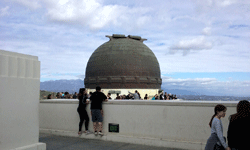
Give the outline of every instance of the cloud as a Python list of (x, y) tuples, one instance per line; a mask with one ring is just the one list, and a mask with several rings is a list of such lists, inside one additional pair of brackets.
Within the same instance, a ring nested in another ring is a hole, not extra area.
[(7, 6), (5, 7), (0, 9), (0, 18), (1, 16), (5, 16), (9, 15), (8, 9), (9, 11), (9, 6)]
[(131, 8), (126, 6), (114, 4), (104, 5), (95, 0), (90, 0), (70, 1), (66, 0), (62, 1), (54, 0), (48, 0), (45, 2), (47, 5), (47, 15), (51, 21), (55, 21), (67, 23), (71, 24), (72, 23), (79, 23), (85, 26), (87, 26), (92, 30), (98, 30), (106, 27), (110, 25), (118, 26), (122, 26), (126, 25), (135, 27), (140, 26), (146, 22), (150, 21), (150, 17), (145, 15), (149, 10), (149, 8), (137, 7), (139, 8)]
[(224, 7), (237, 3), (237, 0), (214, 0), (215, 5), (219, 6)]
[(75, 76), (80, 79), (84, 80), (85, 76), (85, 74), (83, 74)]
[(18, 3), (29, 8), (33, 10), (40, 8), (41, 8), (42, 4), (41, 6), (41, 0), (11, 0)]
[(202, 32), (204, 35), (210, 35), (211, 33), (211, 27), (207, 27), (203, 29)]
[(230, 25), (229, 28), (236, 29), (246, 28), (250, 28), (250, 26), (248, 25), (242, 24), (238, 24), (240, 25)]
[(192, 91), (200, 93), (205, 95), (209, 93), (210, 94), (230, 95), (231, 96), (250, 96), (249, 92), (250, 90), (250, 81), (235, 81), (231, 80), (225, 81), (218, 81), (217, 79), (213, 78), (206, 78), (186, 79), (179, 79), (167, 78), (163, 78), (162, 84), (162, 88), (163, 87), (167, 89), (183, 89)]
[(240, 2), (237, 0), (194, 0), (198, 6), (196, 7), (200, 7), (200, 10), (205, 9), (219, 7), (226, 7), (234, 4)]
[(203, 78), (189, 79), (191, 78), (184, 79), (180, 79), (168, 78), (164, 77), (162, 82), (163, 82), (167, 83), (171, 85), (172, 84), (178, 85), (182, 85), (191, 86), (195, 84), (211, 84), (217, 81), (217, 79), (215, 78)]
[(173, 50), (184, 50), (183, 53), (184, 55), (188, 55), (186, 54), (191, 50), (198, 50), (211, 49), (212, 47), (212, 43), (206, 40), (205, 36), (199, 36), (199, 37), (191, 39), (192, 40), (182, 40), (180, 41), (176, 44), (170, 47), (170, 54), (174, 54), (176, 52)]

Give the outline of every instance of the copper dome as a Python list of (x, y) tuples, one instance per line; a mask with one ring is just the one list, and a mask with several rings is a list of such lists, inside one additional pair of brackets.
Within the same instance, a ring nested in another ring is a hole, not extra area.
[(105, 89), (160, 89), (161, 87), (162, 80), (160, 76), (160, 68), (157, 59), (154, 54), (143, 42), (143, 41), (147, 39), (143, 39), (139, 36), (129, 36), (113, 34), (113, 36), (105, 36), (110, 38), (110, 40), (100, 46), (94, 51), (89, 60), (87, 64), (84, 83), (86, 88), (94, 89), (98, 85)]

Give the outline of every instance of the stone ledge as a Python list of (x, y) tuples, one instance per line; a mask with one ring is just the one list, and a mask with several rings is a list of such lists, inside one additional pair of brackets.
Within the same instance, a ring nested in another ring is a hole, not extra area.
[(17, 57), (24, 58), (25, 59), (38, 60), (38, 56), (36, 56), (25, 54), (14, 52), (7, 51), (5, 50), (1, 50), (0, 48), (0, 55), (4, 55), (8, 56)]
[[(180, 100), (176, 99), (178, 100), (110, 100), (107, 102), (103, 102), (104, 105), (151, 105), (170, 106), (188, 106), (209, 107), (213, 107), (217, 104), (222, 104), (226, 106), (227, 107), (236, 107), (238, 103), (238, 101), (184, 101)], [(77, 104), (80, 102), (76, 99), (53, 99), (51, 100), (40, 100), (40, 103), (65, 104)]]

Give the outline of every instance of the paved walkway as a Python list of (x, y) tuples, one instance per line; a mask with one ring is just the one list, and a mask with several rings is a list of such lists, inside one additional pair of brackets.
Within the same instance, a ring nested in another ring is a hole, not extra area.
[(66, 137), (49, 134), (40, 133), (39, 140), (39, 142), (46, 143), (47, 150), (181, 150), (179, 149), (168, 148), (162, 147), (148, 146), (135, 144), (131, 144), (118, 142), (107, 141), (97, 140), (88, 139), (73, 137)]

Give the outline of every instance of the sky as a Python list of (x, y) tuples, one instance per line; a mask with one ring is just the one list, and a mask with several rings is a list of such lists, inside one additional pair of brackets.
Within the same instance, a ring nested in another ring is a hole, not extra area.
[(153, 51), (160, 65), (161, 75), (164, 87), (168, 89), (177, 89), (197, 91), (203, 91), (222, 95), (241, 96), (250, 96), (250, 1), (246, 0), (130, 0), (122, 1), (108, 0), (0, 0), (0, 49), (15, 52), (37, 56), (41, 64), (41, 73), (40, 82), (52, 80), (69, 79), (84, 79), (86, 65), (92, 53), (102, 44), (109, 40), (105, 35), (119, 34), (130, 35), (137, 35), (148, 40), (143, 42)]

